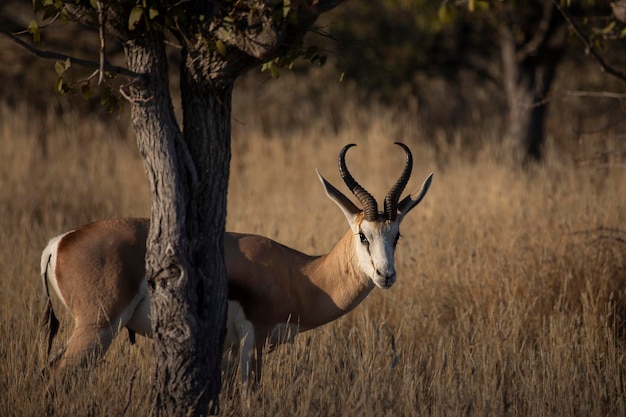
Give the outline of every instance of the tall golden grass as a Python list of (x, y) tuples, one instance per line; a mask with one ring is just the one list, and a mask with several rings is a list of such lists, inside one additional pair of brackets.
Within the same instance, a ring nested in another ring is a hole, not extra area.
[[(307, 107), (310, 129), (280, 129), (269, 135), (257, 113), (235, 113), (228, 219), (228, 229), (262, 234), (308, 253), (326, 253), (348, 228), (342, 215), (325, 197), (315, 173), (316, 167), (335, 185), (342, 186), (336, 167), (337, 152), (346, 142), (360, 145), (348, 154), (348, 164), (358, 180), (380, 199), (402, 169), (403, 154), (392, 142), (400, 139), (411, 146), (417, 159), (410, 187), (417, 187), (431, 170), (436, 176), (425, 201), (405, 219), (397, 255), (398, 283), (388, 291), (376, 290), (360, 307), (340, 320), (299, 336), (295, 344), (282, 347), (266, 358), (263, 384), (247, 405), (240, 400), (237, 383), (227, 380), (221, 403), (223, 415), (266, 416), (626, 416), (626, 347), (624, 337), (626, 300), (626, 172), (616, 158), (626, 147), (615, 129), (599, 139), (571, 141), (564, 124), (552, 123), (552, 143), (568, 142), (568, 146), (548, 145), (544, 164), (521, 170), (497, 162), (497, 134), (493, 129), (471, 134), (485, 139), (467, 146), (425, 137), (411, 114), (373, 105), (365, 108), (344, 97), (339, 128), (331, 119), (338, 115)], [(40, 416), (46, 411), (44, 399), (46, 381), (39, 372), (45, 361), (44, 340), (37, 327), (43, 304), (38, 268), (40, 251), (51, 236), (104, 216), (148, 216), (150, 201), (141, 161), (130, 134), (112, 118), (78, 117), (71, 110), (56, 116), (30, 116), (29, 106), (0, 106), (0, 358), (0, 416)], [(150, 416), (149, 392), (152, 381), (150, 340), (141, 338), (132, 347), (123, 333), (95, 368), (78, 372), (54, 399), (52, 413), (59, 416)], [(67, 338), (72, 320), (64, 316), (60, 339)]]

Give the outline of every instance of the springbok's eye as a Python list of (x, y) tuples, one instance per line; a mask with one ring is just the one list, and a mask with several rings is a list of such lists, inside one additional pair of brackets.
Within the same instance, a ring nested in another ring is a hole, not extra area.
[(364, 234), (363, 232), (359, 232), (359, 237), (362, 244), (367, 246), (369, 245), (369, 241), (368, 240)]

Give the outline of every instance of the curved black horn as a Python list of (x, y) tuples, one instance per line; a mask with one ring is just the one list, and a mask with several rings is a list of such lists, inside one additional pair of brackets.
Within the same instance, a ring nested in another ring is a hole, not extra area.
[(392, 221), (396, 219), (397, 215), (398, 201), (407, 184), (412, 171), (413, 159), (410, 149), (405, 144), (398, 142), (394, 143), (403, 148), (406, 154), (406, 161), (405, 166), (398, 180), (397, 181), (387, 194), (384, 200), (384, 213), (385, 217)]
[(369, 221), (374, 221), (378, 215), (377, 203), (373, 196), (360, 185), (355, 180), (348, 170), (345, 161), (345, 156), (348, 149), (357, 145), (353, 144), (348, 144), (340, 151), (338, 160), (339, 164), (339, 172), (346, 185), (356, 197), (363, 207), (365, 219)]

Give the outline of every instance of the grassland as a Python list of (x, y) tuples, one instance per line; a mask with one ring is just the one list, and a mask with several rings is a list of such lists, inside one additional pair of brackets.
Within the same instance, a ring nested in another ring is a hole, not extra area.
[[(564, 115), (552, 123), (544, 164), (516, 170), (499, 161), (496, 129), (458, 131), (459, 142), (426, 137), (411, 113), (363, 106), (345, 97), (338, 116), (318, 108), (298, 107), (311, 120), (306, 129), (277, 129), (269, 133), (259, 113), (235, 111), (228, 229), (263, 234), (308, 253), (327, 252), (348, 227), (341, 213), (325, 197), (314, 171), (316, 167), (332, 182), (343, 187), (335, 166), (339, 148), (350, 141), (360, 145), (348, 154), (348, 163), (358, 180), (380, 199), (400, 171), (404, 155), (391, 143), (398, 139), (410, 145), (417, 159), (410, 187), (417, 187), (429, 172), (435, 172), (434, 183), (424, 202), (405, 219), (397, 255), (398, 283), (388, 291), (377, 290), (353, 312), (334, 323), (299, 336), (295, 344), (282, 347), (267, 357), (263, 385), (247, 407), (240, 402), (236, 387), (225, 390), (222, 400), (223, 415), (279, 416), (626, 416), (626, 347), (623, 330), (626, 313), (626, 172), (620, 159), (626, 148), (619, 125), (598, 135), (573, 137)], [(37, 325), (43, 306), (38, 267), (40, 251), (51, 236), (95, 219), (114, 216), (146, 216), (149, 212), (149, 198), (141, 160), (123, 120), (79, 116), (71, 110), (34, 117), (28, 106), (0, 106), (0, 416), (42, 416), (45, 381), (38, 372), (46, 356)], [(149, 390), (151, 384), (150, 341), (142, 338), (133, 346), (121, 336), (94, 370), (77, 374), (67, 389), (55, 398), (55, 416), (150, 416)], [(60, 339), (66, 338), (72, 321), (65, 318)], [(463, 139), (467, 134), (476, 139), (469, 145)]]

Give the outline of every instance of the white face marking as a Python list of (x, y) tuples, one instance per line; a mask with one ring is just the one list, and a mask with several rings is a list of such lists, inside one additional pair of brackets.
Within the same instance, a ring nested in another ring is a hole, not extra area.
[(396, 273), (394, 263), (394, 258), (395, 248), (399, 234), (399, 222), (379, 221), (371, 222), (363, 220), (355, 232), (355, 248), (359, 265), (364, 274), (368, 276), (373, 283), (380, 288), (387, 289), (391, 287), (396, 281)]

